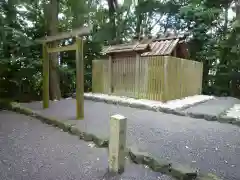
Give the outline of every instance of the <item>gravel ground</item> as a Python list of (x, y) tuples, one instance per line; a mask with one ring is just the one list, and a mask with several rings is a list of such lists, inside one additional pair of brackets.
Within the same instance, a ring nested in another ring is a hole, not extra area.
[(240, 100), (235, 98), (229, 97), (219, 97), (214, 100), (206, 101), (205, 103), (201, 103), (197, 105), (191, 107), (183, 111), (185, 112), (193, 114), (202, 114), (212, 116), (218, 116), (220, 115), (230, 108), (233, 107), (234, 104), (240, 104)]
[[(166, 159), (174, 163), (178, 163), (200, 169), (200, 172), (205, 173), (211, 172), (216, 174), (226, 180), (240, 180), (240, 173), (239, 169), (240, 165), (240, 128), (229, 124), (223, 124), (216, 122), (209, 122), (204, 120), (155, 112), (113, 105), (99, 102), (85, 101), (85, 119), (77, 121), (75, 120), (68, 120), (81, 129), (90, 133), (92, 133), (104, 139), (109, 137), (109, 123), (110, 115), (120, 113), (128, 118), (128, 133), (127, 142), (128, 146), (135, 146), (150, 153), (157, 158)], [(64, 100), (59, 102), (54, 102), (49, 109), (42, 111), (43, 114), (49, 116), (61, 119), (71, 119), (75, 113), (75, 100)], [(28, 107), (32, 107), (36, 110), (41, 107), (39, 103), (35, 102), (27, 105)]]
[(5, 180), (18, 180), (22, 179), (27, 180), (73, 180), (77, 179), (86, 180), (96, 180), (100, 179), (117, 180), (123, 179), (124, 180), (154, 180), (158, 179), (167, 180), (171, 180), (172, 178), (162, 175), (142, 166), (130, 163), (126, 163), (126, 170), (122, 175), (111, 177), (107, 172), (107, 154), (106, 149), (93, 148), (89, 147), (89, 143), (80, 140), (76, 137), (60, 131), (60, 130), (42, 123), (38, 120), (22, 115), (7, 111), (0, 111), (0, 179)]

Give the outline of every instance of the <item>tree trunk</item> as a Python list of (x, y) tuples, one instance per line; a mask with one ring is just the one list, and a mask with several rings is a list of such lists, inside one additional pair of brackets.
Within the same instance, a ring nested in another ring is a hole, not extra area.
[(117, 0), (106, 0), (108, 1), (109, 15), (110, 23), (112, 27), (111, 30), (111, 40), (112, 40), (111, 44), (115, 44), (114, 43), (116, 40), (116, 33), (117, 35), (116, 31), (117, 33), (116, 26), (116, 10), (118, 6)]
[[(58, 53), (52, 53), (49, 58), (50, 60), (50, 83), (50, 97), (52, 100), (56, 99), (60, 100), (61, 96), (60, 83), (58, 69)], [(58, 33), (58, 18), (59, 4), (59, 0), (50, 0), (48, 15), (48, 31), (49, 35), (54, 35)], [(55, 42), (50, 45), (53, 47), (55, 47), (59, 45), (57, 44), (59, 43)]]
[(13, 41), (13, 31), (12, 29), (16, 28), (16, 12), (15, 1), (13, 0), (8, 0), (7, 2), (3, 2), (3, 7), (6, 12), (6, 24), (9, 28), (13, 28), (6, 31), (7, 32), (5, 40), (7, 41), (4, 43), (3, 44), (3, 53), (5, 58), (11, 58), (11, 54), (12, 56), (14, 52), (13, 46), (14, 48), (15, 44)]
[(137, 17), (136, 28), (135, 32), (136, 30), (136, 39), (137, 39), (139, 40), (142, 34), (141, 27), (142, 27), (143, 17), (141, 10), (141, 6), (140, 8), (141, 4), (141, 0), (138, 0), (138, 3), (136, 7), (136, 13)]
[(229, 22), (228, 17), (228, 10), (230, 5), (227, 4), (225, 8), (224, 6), (225, 13), (224, 11), (224, 33), (226, 33), (228, 29), (228, 20)]
[[(229, 93), (230, 91), (229, 87), (230, 81), (230, 79), (228, 78), (221, 78), (223, 77), (222, 74), (227, 74), (229, 70), (230, 72), (231, 70), (229, 66), (228, 68), (228, 61), (229, 61), (227, 57), (229, 53), (229, 49), (227, 48), (221, 48), (220, 55), (220, 62), (218, 66), (218, 69), (216, 75), (215, 86), (217, 87), (221, 87), (221, 90), (225, 92), (225, 93)], [(229, 23), (228, 15), (228, 11), (230, 7), (230, 4), (228, 3), (227, 2), (224, 6), (224, 19), (223, 32), (222, 41), (226, 41), (228, 33), (228, 21)], [(220, 93), (219, 95), (221, 95)]]
[(240, 0), (235, 0), (236, 10), (236, 16), (239, 20), (239, 17), (238, 17), (240, 14)]
[(136, 38), (139, 39), (140, 39), (140, 38), (142, 34), (141, 30), (142, 22), (143, 19), (141, 14), (139, 14), (137, 18), (136, 31)]

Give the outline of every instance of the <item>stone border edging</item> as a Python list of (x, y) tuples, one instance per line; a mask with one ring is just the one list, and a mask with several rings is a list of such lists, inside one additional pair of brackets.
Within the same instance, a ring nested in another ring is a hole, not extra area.
[[(212, 175), (206, 175), (198, 174), (198, 172), (188, 168), (178, 165), (163, 161), (160, 161), (151, 156), (150, 154), (145, 152), (141, 152), (135, 147), (131, 147), (126, 151), (128, 156), (133, 163), (146, 165), (152, 169), (153, 171), (162, 173), (178, 179), (179, 180), (220, 180), (216, 176)], [(41, 120), (42, 122), (59, 128), (66, 132), (79, 137), (82, 141), (83, 140), (87, 142), (91, 141), (99, 148), (108, 148), (109, 140), (101, 139), (94, 135), (89, 133), (83, 132), (79, 129), (73, 125), (68, 124), (53, 118), (50, 118), (28, 108), (22, 107), (19, 103), (11, 102), (0, 103), (5, 109), (9, 110), (35, 118)]]
[(139, 109), (148, 110), (156, 112), (162, 112), (167, 114), (171, 114), (180, 116), (184, 116), (193, 118), (198, 119), (204, 119), (208, 121), (216, 121), (221, 123), (230, 124), (236, 125), (240, 127), (240, 121), (236, 118), (232, 118), (225, 116), (224, 116), (221, 114), (218, 116), (204, 114), (198, 113), (191, 113), (180, 111), (186, 109), (199, 104), (204, 103), (212, 99), (209, 99), (204, 101), (198, 102), (194, 104), (182, 107), (183, 108), (172, 109), (160, 107), (158, 108), (154, 107), (150, 107), (146, 105), (133, 103), (132, 104), (124, 102), (111, 100), (106, 100), (98, 97), (86, 96), (85, 96), (83, 97), (87, 100), (91, 100), (97, 102), (103, 102), (109, 104), (122, 105), (120, 106), (135, 108)]

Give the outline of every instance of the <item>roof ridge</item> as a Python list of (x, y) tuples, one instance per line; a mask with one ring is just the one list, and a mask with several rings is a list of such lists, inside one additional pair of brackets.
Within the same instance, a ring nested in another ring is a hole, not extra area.
[(183, 36), (177, 36), (167, 37), (157, 38), (153, 41), (158, 41), (171, 40), (180, 39), (178, 40), (183, 39), (186, 37), (182, 35)]

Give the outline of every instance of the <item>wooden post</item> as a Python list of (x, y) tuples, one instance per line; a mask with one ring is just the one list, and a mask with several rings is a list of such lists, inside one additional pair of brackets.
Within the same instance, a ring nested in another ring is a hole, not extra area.
[(127, 120), (124, 116), (118, 115), (112, 115), (110, 121), (110, 131), (109, 150), (109, 171), (112, 172), (117, 173), (121, 173), (124, 171), (125, 161), (125, 157), (126, 137), (126, 126)]
[(140, 81), (139, 83), (140, 78), (139, 80), (140, 72), (140, 54), (137, 53), (136, 56), (136, 62), (135, 77), (135, 89), (134, 87), (135, 91), (134, 89), (135, 93), (134, 94), (136, 98), (139, 98), (139, 85)]
[(79, 119), (83, 119), (84, 117), (84, 68), (83, 51), (83, 45), (82, 38), (76, 38), (76, 47), (77, 45), (76, 52), (76, 118)]
[(109, 91), (108, 89), (109, 94), (112, 94), (112, 57), (113, 56), (109, 55), (108, 67), (108, 71), (109, 85)]
[(47, 44), (45, 43), (43, 43), (43, 48), (42, 46), (43, 50), (42, 49), (43, 57), (43, 108), (48, 108), (49, 106), (49, 59), (47, 49)]

